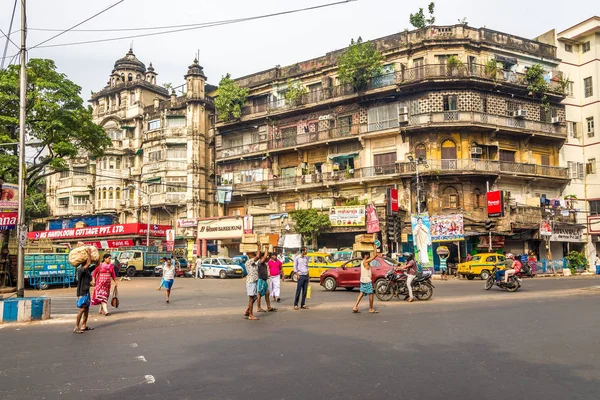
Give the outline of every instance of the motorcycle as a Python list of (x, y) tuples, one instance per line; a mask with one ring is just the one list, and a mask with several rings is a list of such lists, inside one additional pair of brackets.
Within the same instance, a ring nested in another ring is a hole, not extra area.
[[(409, 295), (406, 275), (400, 271), (396, 271), (395, 269), (390, 269), (385, 276), (385, 280), (379, 280), (376, 284), (375, 294), (380, 301), (389, 301), (394, 297), (407, 296)], [(427, 271), (418, 274), (412, 282), (413, 293), (415, 298), (423, 301), (428, 300), (432, 297), (434, 285), (431, 282), (431, 272)]]
[(520, 288), (524, 272), (522, 270), (518, 273), (510, 276), (507, 283), (504, 282), (504, 276), (500, 281), (496, 281), (496, 271), (500, 270), (496, 266), (495, 265), (492, 272), (488, 278), (485, 283), (485, 290), (489, 290), (495, 285), (502, 289), (504, 289), (510, 292), (516, 292)]

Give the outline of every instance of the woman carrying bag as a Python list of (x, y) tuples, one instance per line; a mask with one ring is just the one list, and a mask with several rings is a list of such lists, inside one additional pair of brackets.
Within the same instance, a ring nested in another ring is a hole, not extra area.
[(111, 285), (111, 278), (115, 284), (115, 290), (118, 285), (113, 265), (111, 263), (111, 254), (105, 254), (101, 265), (94, 270), (92, 285), (95, 285), (94, 293), (92, 299), (91, 305), (100, 305), (99, 314), (107, 316), (111, 314), (108, 311), (108, 300), (110, 295)]

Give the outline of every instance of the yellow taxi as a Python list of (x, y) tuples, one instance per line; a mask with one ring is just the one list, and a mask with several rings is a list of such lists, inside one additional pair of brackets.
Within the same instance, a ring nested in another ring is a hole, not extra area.
[[(308, 260), (309, 278), (314, 279), (318, 279), (322, 273), (329, 269), (336, 268), (342, 265), (345, 261), (333, 261), (330, 255), (331, 254), (318, 252), (308, 252), (307, 255)], [(297, 274), (293, 272), (294, 265), (293, 260), (282, 265), (283, 275), (284, 279), (290, 279), (297, 283), (298, 278)]]
[(499, 269), (504, 269), (505, 258), (502, 254), (492, 253), (481, 253), (473, 256), (473, 257), (470, 261), (459, 263), (457, 273), (463, 277), (472, 280), (476, 277), (479, 277), (483, 280), (487, 280), (496, 264)]

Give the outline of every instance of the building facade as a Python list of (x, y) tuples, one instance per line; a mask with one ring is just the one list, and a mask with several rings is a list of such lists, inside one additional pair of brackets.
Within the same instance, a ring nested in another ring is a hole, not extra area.
[[(112, 140), (112, 145), (101, 159), (90, 159), (85, 153), (70, 162), (71, 170), (49, 177), (47, 199), (53, 219), (49, 223), (49, 230), (65, 229), (80, 226), (99, 226), (119, 224), (148, 224), (176, 229), (176, 247), (183, 248), (191, 255), (197, 232), (195, 227), (177, 229), (177, 220), (202, 218), (213, 214), (214, 200), (214, 167), (213, 142), (210, 119), (214, 109), (212, 99), (206, 95), (207, 83), (203, 70), (196, 59), (188, 68), (184, 84), (170, 90), (157, 84), (157, 74), (151, 63), (147, 68), (130, 50), (124, 57), (116, 61), (107, 85), (100, 91), (92, 94), (91, 100), (94, 122), (103, 128)], [(135, 244), (145, 244), (144, 235), (135, 235)], [(161, 230), (152, 244), (159, 244), (165, 237)]]
[[(540, 197), (557, 198), (569, 181), (567, 168), (560, 166), (560, 151), (567, 137), (564, 106), (560, 103), (564, 96), (557, 82), (559, 61), (554, 46), (486, 29), (455, 25), (408, 31), (371, 41), (384, 58), (382, 73), (371, 78), (364, 90), (357, 91), (339, 81), (337, 63), (344, 49), (318, 58), (241, 77), (235, 82), (251, 91), (241, 117), (231, 121), (218, 121), (215, 127), (217, 183), (222, 190), (232, 190), (231, 201), (221, 202), (222, 215), (253, 215), (255, 233), (294, 233), (294, 225), (287, 213), (299, 209), (314, 208), (326, 213), (333, 207), (361, 203), (375, 204), (383, 230), (383, 245), (388, 252), (400, 249), (387, 236), (386, 193), (388, 188), (399, 189), (400, 218), (404, 221), (402, 246), (407, 247), (411, 232), (408, 216), (419, 211), (434, 215), (463, 215), (465, 240), (453, 245), (458, 258), (477, 247), (485, 249), (486, 190), (504, 190), (504, 217), (495, 219), (494, 235), (505, 249), (521, 254), (530, 250), (542, 252), (539, 226), (541, 218)], [(317, 247), (340, 248), (352, 245), (355, 233), (364, 233), (365, 227), (331, 227), (319, 236)], [(537, 64), (543, 67), (549, 86), (547, 107), (528, 89), (527, 70)], [(285, 97), (289, 84), (307, 88), (302, 96), (291, 101)]]

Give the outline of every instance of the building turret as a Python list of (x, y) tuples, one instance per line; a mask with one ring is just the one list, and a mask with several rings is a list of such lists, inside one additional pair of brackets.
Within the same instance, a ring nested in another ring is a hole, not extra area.
[(156, 85), (156, 78), (158, 74), (155, 71), (152, 65), (152, 63), (150, 63), (148, 68), (146, 72), (145, 78), (147, 82), (152, 84)]
[(188, 71), (185, 77), (187, 85), (187, 91), (186, 95), (188, 99), (204, 99), (204, 89), (206, 80), (206, 76), (204, 74), (202, 66), (199, 65), (197, 58), (195, 58), (192, 64), (188, 67)]

